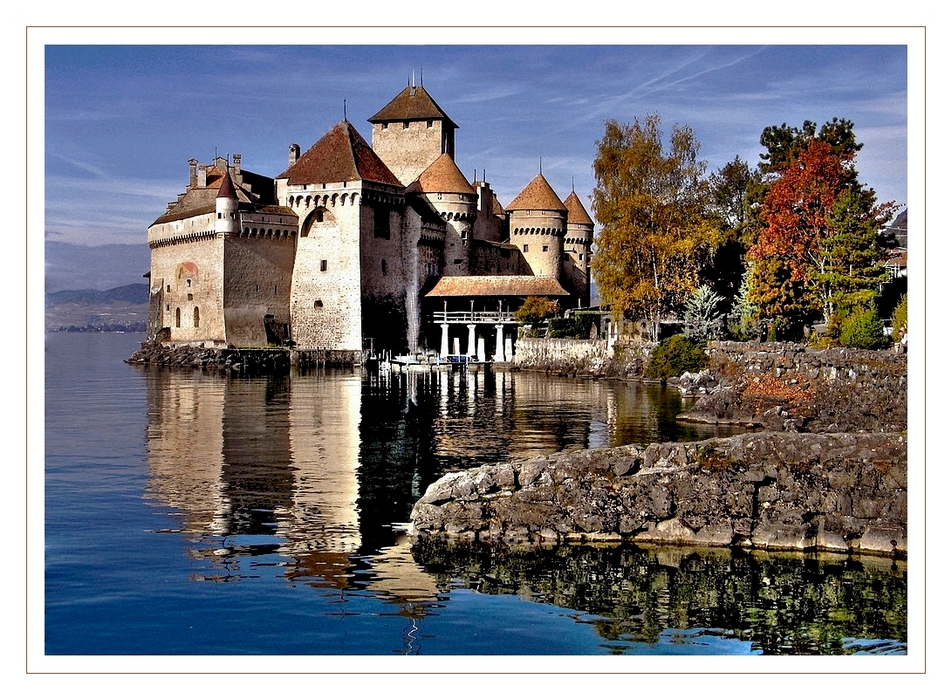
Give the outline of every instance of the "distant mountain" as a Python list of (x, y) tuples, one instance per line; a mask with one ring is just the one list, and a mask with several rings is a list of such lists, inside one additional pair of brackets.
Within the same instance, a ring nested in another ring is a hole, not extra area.
[(50, 307), (69, 303), (89, 306), (110, 304), (116, 302), (127, 302), (133, 304), (147, 304), (149, 300), (149, 286), (146, 282), (139, 284), (130, 284), (103, 291), (89, 289), (79, 290), (64, 290), (52, 293), (47, 293), (45, 297), (45, 307)]
[(145, 283), (125, 285), (103, 291), (89, 289), (77, 290), (63, 290), (45, 295), (45, 327), (47, 331), (124, 331), (133, 332), (145, 330), (148, 316), (149, 300), (149, 285)]
[(114, 244), (98, 246), (90, 246), (48, 241), (45, 244), (45, 288), (47, 292), (57, 292), (63, 290), (84, 290), (88, 289), (109, 290), (120, 287), (144, 282), (143, 275), (150, 270), (150, 250), (146, 244)]

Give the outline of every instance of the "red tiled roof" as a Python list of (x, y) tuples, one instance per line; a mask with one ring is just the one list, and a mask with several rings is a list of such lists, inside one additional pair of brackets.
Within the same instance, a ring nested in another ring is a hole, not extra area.
[(375, 115), (368, 120), (371, 123), (401, 121), (415, 121), (427, 119), (445, 120), (451, 128), (459, 128), (436, 103), (422, 86), (408, 86)]
[(526, 275), (497, 275), (495, 276), (445, 276), (440, 278), (432, 290), (424, 296), (429, 297), (442, 297), (515, 296), (519, 297), (536, 296), (569, 296), (568, 292), (561, 286), (556, 278)]
[(577, 195), (573, 190), (564, 203), (568, 211), (567, 224), (573, 224), (595, 225), (594, 223)]
[(521, 210), (544, 210), (567, 211), (565, 206), (545, 179), (543, 175), (539, 173), (506, 208), (506, 211)]
[(444, 153), (433, 162), (408, 188), (408, 192), (475, 194), (475, 191), (449, 155)]
[(353, 125), (345, 120), (336, 125), (284, 172), (277, 177), (288, 179), (289, 184), (301, 185), (333, 182), (368, 181), (401, 187), (402, 184), (370, 147)]

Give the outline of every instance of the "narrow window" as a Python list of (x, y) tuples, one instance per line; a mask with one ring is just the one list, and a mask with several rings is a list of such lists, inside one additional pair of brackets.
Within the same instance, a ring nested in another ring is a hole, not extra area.
[(193, 328), (199, 328), (199, 309), (196, 305), (193, 312)]
[(529, 246), (528, 244), (524, 244), (523, 247), (523, 252), (528, 252), (529, 250)]
[(323, 308), (323, 303), (321, 299), (318, 299), (314, 301), (314, 309), (318, 309)]
[(166, 292), (171, 292), (171, 285), (167, 285), (166, 288)]
[(180, 308), (177, 307), (175, 311), (175, 327), (177, 328), (181, 327), (181, 312)]
[(320, 261), (320, 268), (321, 272), (326, 272), (328, 268), (328, 261), (325, 259)]
[(547, 245), (543, 245), (542, 247), (542, 251), (545, 252), (549, 251), (548, 250), (548, 246)]
[(388, 268), (386, 259), (382, 259), (381, 261), (382, 275), (385, 276), (388, 274)]
[(191, 287), (191, 279), (187, 279), (186, 282), (186, 287)]
[(190, 293), (188, 294), (187, 295), (187, 300), (191, 301), (194, 299), (194, 295)]
[(433, 120), (428, 120), (427, 123), (427, 127), (428, 129), (432, 129), (434, 123)]

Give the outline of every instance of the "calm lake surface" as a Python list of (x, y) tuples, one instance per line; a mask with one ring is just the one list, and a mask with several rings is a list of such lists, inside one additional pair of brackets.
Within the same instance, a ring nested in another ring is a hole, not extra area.
[(379, 374), (347, 370), (294, 372), (288, 377), (249, 378), (125, 365), (142, 338), (132, 334), (56, 333), (46, 335), (45, 651), (47, 655), (682, 655), (906, 654), (906, 564), (877, 558), (811, 557), (644, 547), (560, 547), (529, 554), (410, 547), (398, 529), (427, 485), (447, 471), (569, 449), (669, 440), (701, 439), (725, 432), (675, 421), (686, 405), (676, 392), (626, 383), (582, 381), (508, 372)]

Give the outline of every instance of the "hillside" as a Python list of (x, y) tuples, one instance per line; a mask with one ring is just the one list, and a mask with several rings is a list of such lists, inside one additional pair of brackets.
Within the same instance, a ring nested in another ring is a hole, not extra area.
[(80, 290), (66, 290), (45, 294), (45, 330), (50, 331), (115, 331), (144, 332), (148, 316), (149, 284), (140, 283), (120, 286), (104, 291), (88, 289)]

